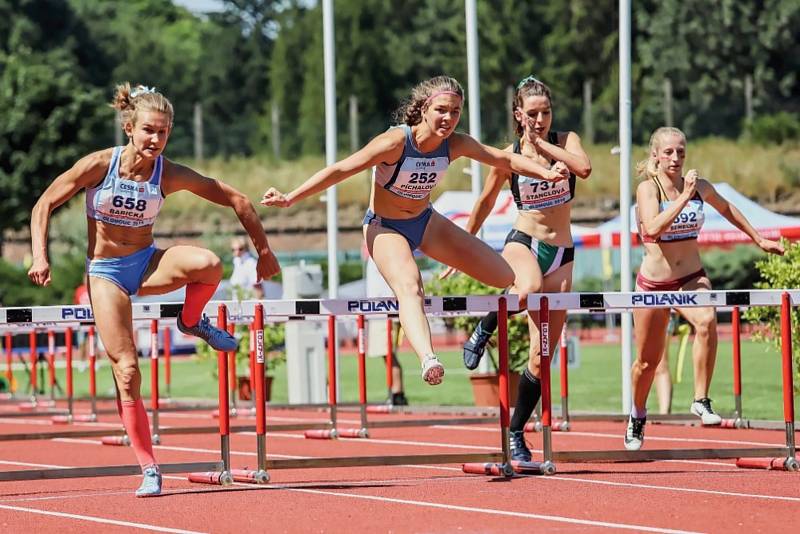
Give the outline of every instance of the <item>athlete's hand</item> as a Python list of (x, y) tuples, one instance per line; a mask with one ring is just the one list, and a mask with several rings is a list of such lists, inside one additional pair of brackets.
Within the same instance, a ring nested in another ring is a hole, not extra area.
[(549, 177), (548, 177), (550, 181), (556, 182), (568, 179), (570, 175), (569, 170), (565, 163), (561, 161), (557, 161), (550, 169), (550, 173)]
[(682, 194), (683, 194), (686, 201), (690, 200), (696, 193), (697, 181), (699, 177), (698, 173), (696, 169), (690, 169), (684, 178), (684, 185)]
[(768, 253), (775, 254), (783, 256), (785, 252), (783, 245), (779, 242), (767, 239), (762, 238), (757, 241), (757, 245), (763, 250)]
[(271, 249), (268, 249), (260, 253), (257, 262), (257, 273), (258, 281), (269, 279), (276, 275), (280, 272), (280, 266), (278, 261)]
[(264, 194), (260, 204), (265, 206), (284, 207), (288, 207), (291, 205), (289, 200), (287, 196), (279, 191), (275, 188), (271, 186)]
[(28, 272), (28, 278), (35, 284), (41, 286), (45, 286), (49, 285), (51, 281), (50, 270), (50, 266), (48, 260), (45, 258), (35, 258)]
[(441, 280), (445, 279), (451, 275), (457, 272), (457, 271), (458, 270), (453, 267), (448, 267), (447, 269), (443, 271), (439, 274), (438, 279)]

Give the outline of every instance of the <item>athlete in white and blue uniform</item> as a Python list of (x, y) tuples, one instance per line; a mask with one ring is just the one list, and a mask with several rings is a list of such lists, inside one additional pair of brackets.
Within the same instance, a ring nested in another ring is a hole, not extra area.
[[(156, 158), (151, 176), (144, 182), (124, 179), (119, 176), (119, 169), (123, 146), (112, 148), (111, 159), (107, 173), (101, 182), (95, 186), (86, 188), (86, 213), (88, 218), (109, 225), (132, 229), (152, 226), (163, 205), (164, 197), (161, 187), (164, 159), (162, 154)], [(87, 272), (90, 276), (105, 279), (117, 285), (129, 295), (136, 294), (152, 257), (157, 250), (154, 243), (124, 257), (87, 259)]]
[[(514, 270), (516, 281), (512, 292), (520, 295), (523, 303), (528, 293), (570, 291), (574, 250), (570, 227), (571, 202), (575, 195), (576, 176), (587, 179), (591, 172), (591, 164), (577, 134), (573, 132), (556, 132), (551, 130), (552, 118), (550, 91), (545, 84), (531, 76), (519, 82), (514, 100), (517, 140), (505, 149), (547, 166), (564, 165), (568, 172), (564, 180), (546, 181), (537, 176), (493, 169), (488, 176), (484, 189), (467, 222), (466, 230), (473, 234), (477, 232), (494, 207), (498, 194), (505, 184), (509, 183), (518, 211), (517, 218), (505, 241), (503, 256)], [(524, 427), (540, 397), (539, 368), (539, 335), (534, 312), (528, 320), (531, 338), (528, 364), (520, 380), (516, 404), (510, 424), (510, 448), (513, 460), (530, 462), (531, 454), (524, 440)], [(463, 355), (467, 369), (476, 369), (487, 345), (497, 326), (497, 313), (490, 313), (481, 320), (464, 346)], [(565, 318), (565, 312), (553, 311), (550, 315), (550, 346), (557, 346)]]
[(88, 155), (54, 180), (33, 207), (31, 223), (33, 263), (27, 275), (37, 285), (49, 285), (51, 276), (47, 248), (47, 232), (52, 211), (85, 189), (88, 229), (87, 275), (94, 320), (111, 362), (117, 393), (118, 411), (144, 475), (136, 496), (148, 497), (160, 494), (162, 478), (153, 454), (148, 418), (140, 394), (141, 379), (131, 319), (131, 295), (162, 294), (186, 286), (186, 296), (183, 308), (177, 318), (178, 326), (183, 332), (200, 337), (217, 350), (228, 351), (237, 349), (238, 342), (226, 332), (212, 326), (201, 313), (219, 284), (223, 270), (219, 258), (208, 249), (183, 245), (158, 250), (154, 245), (153, 225), (167, 195), (184, 189), (217, 204), (233, 208), (259, 252), (259, 276), (267, 278), (280, 271), (254, 208), (246, 197), (228, 185), (203, 176), (162, 156), (172, 127), (173, 111), (171, 103), (154, 89), (138, 86), (132, 90), (128, 83), (118, 86), (113, 105), (120, 113), (124, 130), (130, 139), (127, 145), (99, 151)]
[(503, 169), (552, 180), (566, 178), (566, 169), (549, 169), (525, 157), (482, 145), (469, 136), (455, 132), (463, 106), (463, 90), (456, 80), (440, 75), (413, 88), (411, 97), (401, 112), (403, 126), (390, 129), (372, 140), (367, 146), (345, 159), (320, 171), (292, 192), (286, 195), (272, 188), (265, 192), (262, 205), (286, 207), (371, 167), (375, 167), (369, 211), (364, 219), (364, 234), (368, 250), (379, 270), (398, 299), (400, 306), (400, 321), (406, 335), (421, 361), (423, 379), (430, 384), (440, 384), (445, 370), (433, 352), (429, 327), (423, 308), (424, 289), (413, 252), (418, 249), (433, 259), (454, 267), (490, 286), (505, 287), (513, 283), (513, 272), (505, 261), (488, 246), (434, 211), (430, 205), (430, 193), (443, 178), (449, 162), (463, 156)]
[[(684, 175), (683, 170), (686, 154), (686, 137), (678, 128), (661, 127), (651, 135), (648, 159), (638, 165), (639, 176), (643, 178), (636, 191), (638, 225), (645, 253), (636, 281), (636, 291), (694, 291), (711, 289), (711, 283), (703, 267), (699, 252), (698, 239), (704, 220), (704, 204), (710, 205), (735, 226), (744, 232), (763, 250), (770, 253), (783, 254), (782, 244), (764, 238), (752, 227), (738, 209), (718, 194), (711, 183), (699, 178), (696, 170), (691, 169)], [(637, 358), (631, 368), (632, 390), (632, 407), (624, 438), (624, 444), (627, 450), (639, 450), (643, 444), (647, 411), (646, 404), (656, 369), (664, 351), (670, 310), (636, 308), (633, 313), (634, 335), (637, 347)], [(716, 358), (717, 342), (716, 311), (713, 307), (676, 309), (693, 327), (694, 400), (689, 410), (699, 417), (704, 425), (718, 425), (723, 420), (713, 409), (708, 395)]]

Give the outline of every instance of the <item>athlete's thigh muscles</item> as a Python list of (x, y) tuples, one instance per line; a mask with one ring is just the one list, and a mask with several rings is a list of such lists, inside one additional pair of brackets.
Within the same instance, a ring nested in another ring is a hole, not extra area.
[(89, 289), (94, 318), (100, 338), (110, 358), (116, 361), (121, 355), (136, 351), (133, 335), (131, 299), (119, 286), (108, 280), (99, 277), (89, 276)]
[(542, 273), (535, 256), (532, 253), (528, 247), (523, 244), (514, 242), (510, 242), (505, 245), (501, 256), (506, 260), (513, 270), (515, 277), (514, 285), (518, 293), (525, 294), (540, 291), (542, 286)]
[[(716, 309), (712, 307), (706, 307), (694, 308), (684, 307), (686, 308), (675, 308), (685, 319), (694, 325), (701, 323), (707, 323), (714, 320), (716, 316)], [(703, 276), (688, 282), (681, 287), (681, 291), (707, 291), (711, 290), (711, 283), (707, 276)]]
[(189, 281), (191, 273), (210, 268), (219, 263), (219, 260), (215, 254), (207, 249), (188, 245), (176, 245), (163, 250), (159, 249), (153, 256), (143, 278), (138, 294), (142, 295), (161, 294), (174, 290), (183, 286)]
[(395, 293), (397, 292), (397, 285), (403, 283), (410, 284), (415, 283), (421, 286), (421, 277), (408, 242), (403, 236), (393, 230), (374, 225), (365, 225), (364, 230), (365, 239), (369, 253), (375, 263), (378, 270)]
[(430, 257), (440, 262), (453, 267), (482, 282), (497, 287), (504, 287), (513, 283), (513, 271), (504, 259), (486, 244), (476, 237), (462, 229), (438, 213), (434, 212), (430, 219), (423, 238), (420, 250)]

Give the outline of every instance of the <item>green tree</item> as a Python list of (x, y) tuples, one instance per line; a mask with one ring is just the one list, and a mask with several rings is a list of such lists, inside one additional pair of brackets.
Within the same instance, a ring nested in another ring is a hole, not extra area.
[[(783, 240), (786, 251), (783, 256), (770, 255), (755, 263), (764, 281), (755, 283), (755, 287), (762, 289), (791, 289), (800, 288), (800, 243), (795, 242), (791, 244), (787, 240)], [(769, 341), (781, 352), (781, 312), (780, 307), (750, 307), (743, 314), (744, 318), (761, 326), (761, 330), (756, 334), (756, 338)], [(795, 376), (794, 382), (796, 391), (800, 391), (800, 309), (793, 305), (790, 312), (791, 316), (791, 331)]]
[(102, 94), (89, 84), (86, 72), (79, 63), (80, 40), (72, 36), (84, 33), (84, 27), (65, 3), (53, 0), (28, 0), (16, 1), (0, 0), (0, 115), (3, 119), (0, 123), (0, 236), (5, 229), (18, 229), (28, 223), (32, 206), (50, 182), (83, 154), (98, 146), (95, 134), (102, 118), (110, 115), (102, 110)]

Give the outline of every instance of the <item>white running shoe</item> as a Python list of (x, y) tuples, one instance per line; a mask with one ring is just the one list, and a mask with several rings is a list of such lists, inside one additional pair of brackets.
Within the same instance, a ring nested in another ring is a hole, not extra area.
[(445, 373), (445, 370), (443, 366), (436, 356), (432, 354), (427, 354), (422, 363), (422, 377), (424, 381), (431, 385), (437, 385), (441, 383)]
[(702, 424), (705, 425), (720, 425), (723, 418), (714, 412), (711, 406), (711, 399), (704, 397), (693, 402), (690, 408), (691, 413), (701, 418)]
[(627, 450), (632, 451), (640, 450), (643, 444), (644, 438), (644, 429), (646, 422), (646, 418), (634, 418), (631, 414), (624, 438), (624, 445)]

